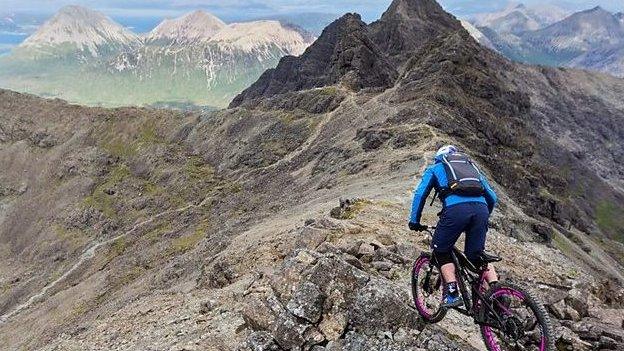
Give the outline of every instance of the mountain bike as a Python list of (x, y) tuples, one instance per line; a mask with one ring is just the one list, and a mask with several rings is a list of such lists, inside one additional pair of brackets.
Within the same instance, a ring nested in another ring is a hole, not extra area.
[[(516, 284), (501, 281), (489, 288), (485, 278), (489, 264), (501, 261), (500, 257), (485, 253), (479, 256), (478, 264), (472, 263), (458, 248), (453, 248), (452, 258), (456, 268), (458, 287), (464, 302), (462, 306), (452, 309), (472, 318), (479, 328), (488, 351), (519, 350), (554, 351), (553, 328), (548, 314), (543, 304), (528, 290)], [(441, 307), (442, 301), (443, 278), (432, 253), (425, 252), (415, 261), (412, 272), (412, 295), (417, 311), (426, 322), (433, 323), (439, 322), (446, 316), (448, 309)], [(434, 227), (430, 227), (426, 231), (431, 235)]]

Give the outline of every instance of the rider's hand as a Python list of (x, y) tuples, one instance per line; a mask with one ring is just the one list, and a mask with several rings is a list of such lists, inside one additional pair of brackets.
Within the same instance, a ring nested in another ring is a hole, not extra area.
[(420, 231), (418, 232), (424, 231), (428, 229), (428, 226), (420, 224), (420, 223), (409, 222), (408, 226), (410, 230), (415, 231)]

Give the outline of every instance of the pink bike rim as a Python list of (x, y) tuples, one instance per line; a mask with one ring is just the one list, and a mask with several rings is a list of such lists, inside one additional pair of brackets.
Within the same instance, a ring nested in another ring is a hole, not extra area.
[[(422, 316), (427, 319), (430, 319), (432, 316), (431, 312), (429, 312), (424, 301), (422, 296), (414, 296), (414, 301), (417, 309)], [(418, 273), (424, 265), (429, 263), (429, 258), (425, 257), (421, 257), (414, 268), (414, 276), (418, 278)]]

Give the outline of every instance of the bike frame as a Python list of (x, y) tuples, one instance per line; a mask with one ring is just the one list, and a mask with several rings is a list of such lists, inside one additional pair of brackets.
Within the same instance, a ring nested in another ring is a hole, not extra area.
[[(500, 329), (503, 324), (502, 318), (490, 302), (485, 299), (484, 295), (486, 291), (486, 274), (489, 269), (488, 264), (484, 264), (477, 268), (461, 251), (454, 247), (451, 254), (456, 269), (456, 273), (459, 289), (463, 299), (465, 308), (453, 308), (457, 311), (465, 315), (473, 318), (476, 324), (488, 326), (493, 328)], [(435, 255), (432, 253), (431, 265), (435, 265)], [(486, 312), (489, 312), (489, 316), (494, 316), (495, 318), (487, 318)], [(470, 288), (466, 287), (467, 282)], [(432, 231), (427, 231), (432, 235)], [(434, 227), (429, 229), (436, 229)]]
[[(486, 291), (486, 274), (489, 269), (487, 263), (478, 268), (473, 265), (456, 247), (452, 252), (453, 261), (456, 267), (456, 274), (458, 278), (458, 286), (464, 302), (465, 308), (456, 308), (457, 311), (473, 318), (476, 324), (499, 328), (502, 324), (501, 317), (491, 303), (485, 299), (484, 295)], [(486, 318), (486, 312), (495, 317), (495, 320)]]

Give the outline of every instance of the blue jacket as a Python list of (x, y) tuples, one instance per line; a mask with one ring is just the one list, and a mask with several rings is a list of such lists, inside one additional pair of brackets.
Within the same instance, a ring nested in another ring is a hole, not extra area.
[[(448, 182), (444, 166), (440, 157), (435, 159), (435, 163), (427, 168), (423, 174), (421, 182), (415, 189), (414, 194), (410, 218), (410, 222), (416, 223), (420, 223), (421, 215), (427, 198), (434, 187), (437, 191), (448, 186)], [(482, 175), (481, 180), (485, 190), (484, 196), (474, 197), (468, 197), (456, 195), (450, 195), (444, 199), (443, 206), (446, 208), (457, 204), (469, 202), (479, 202), (487, 204), (491, 214), (497, 201), (496, 194), (489, 184), (486, 178)]]

